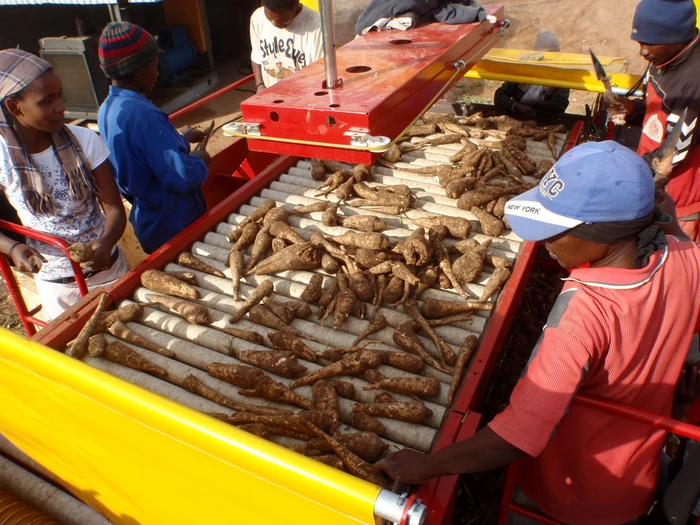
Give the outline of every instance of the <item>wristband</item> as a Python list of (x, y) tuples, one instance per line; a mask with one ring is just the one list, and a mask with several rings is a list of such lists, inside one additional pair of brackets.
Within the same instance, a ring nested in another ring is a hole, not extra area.
[(264, 82), (259, 82), (261, 83), (256, 84), (255, 88), (258, 89), (256, 88), (262, 85), (264, 86), (265, 85)]
[(7, 254), (8, 258), (12, 261), (12, 255), (11, 257), (12, 252), (17, 245), (24, 244), (20, 242), (16, 242), (10, 249)]

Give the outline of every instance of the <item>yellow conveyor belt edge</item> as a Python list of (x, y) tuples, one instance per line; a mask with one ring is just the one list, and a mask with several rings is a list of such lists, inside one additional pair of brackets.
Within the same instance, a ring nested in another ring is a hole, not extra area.
[(373, 505), (380, 488), (283, 448), (98, 370), (5, 329), (0, 329), (0, 395), (4, 406), (0, 413), (0, 432), (27, 454), (62, 479), (71, 492), (117, 524), (168, 525), (284, 523), (289, 524), (374, 524)]

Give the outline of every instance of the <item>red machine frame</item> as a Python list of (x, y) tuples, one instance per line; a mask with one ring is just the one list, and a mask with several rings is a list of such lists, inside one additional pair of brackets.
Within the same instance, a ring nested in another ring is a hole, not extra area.
[[(189, 248), (192, 242), (211, 230), (219, 222), (225, 219), (232, 210), (247, 202), (298, 160), (297, 158), (249, 151), (245, 140), (235, 140), (232, 144), (213, 157), (210, 166), (210, 176), (204, 188), (208, 206), (207, 213), (178, 236), (163, 246), (107, 289), (111, 302), (116, 303), (129, 297), (132, 289), (140, 284), (140, 274), (147, 269), (162, 267), (178, 253)], [(457, 394), (457, 399), (446, 415), (433, 445), (435, 450), (475, 434), (482, 416), (473, 410), (478, 406), (484, 389), (497, 360), (500, 350), (534, 264), (536, 247), (535, 243), (523, 243), (514, 272), (490, 317), (481, 342)], [(47, 328), (33, 336), (36, 341), (53, 348), (62, 348), (75, 337), (97, 306), (98, 289), (83, 298), (67, 313), (54, 320)], [(428, 507), (428, 523), (435, 525), (450, 523), (458, 476), (449, 476), (434, 480), (419, 487), (416, 494)], [(581, 127), (579, 122), (572, 131), (565, 147), (569, 148), (577, 142)], [(225, 199), (220, 198), (224, 190), (230, 193)], [(231, 166), (237, 166), (233, 172)]]
[(495, 44), (504, 21), (503, 5), (486, 6), (488, 13), (499, 20), (494, 24), (487, 20), (468, 24), (425, 24), (399, 36), (394, 31), (373, 31), (360, 36), (337, 50), (336, 57), (338, 69), (343, 81), (337, 89), (322, 89), (325, 63), (319, 60), (242, 102), (241, 107), (246, 127), (257, 126), (255, 134), (247, 131), (251, 150), (299, 156), (370, 164), (381, 156), (382, 147), (378, 144), (352, 147), (348, 133), (385, 137), (384, 150), (425, 110), (458, 81)]
[[(611, 401), (584, 394), (579, 394), (574, 399), (574, 403), (605, 412), (688, 438), (700, 441), (700, 427), (646, 411)], [(511, 501), (512, 495), (514, 491), (519, 467), (519, 461), (508, 467), (507, 476), (500, 508), (497, 525), (505, 525), (510, 513), (518, 514), (545, 525), (567, 525), (549, 517), (516, 504)], [(697, 419), (697, 411), (700, 407), (700, 402), (697, 402), (692, 411)], [(700, 525), (700, 517), (695, 524)]]
[[(41, 303), (30, 311), (27, 306), (10, 265), (9, 256), (0, 253), (0, 271), (17, 310), (24, 329), (30, 337), (37, 333), (35, 326), (45, 327), (48, 323), (35, 317), (42, 307)], [(81, 269), (80, 264), (70, 259), (68, 252), (69, 244), (60, 238), (30, 229), (23, 226), (2, 220), (0, 220), (0, 228), (32, 238), (55, 246), (61, 249), (69, 260), (74, 273), (75, 281), (81, 297), (87, 295), (88, 291), (87, 284)]]

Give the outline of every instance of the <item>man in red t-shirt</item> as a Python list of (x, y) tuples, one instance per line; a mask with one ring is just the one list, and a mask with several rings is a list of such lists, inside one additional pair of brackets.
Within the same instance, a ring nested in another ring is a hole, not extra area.
[(490, 470), (522, 458), (518, 482), (519, 501), (569, 525), (618, 525), (633, 522), (649, 508), (658, 478), (664, 432), (573, 403), (574, 396), (580, 392), (665, 415), (671, 414), (676, 383), (683, 367), (691, 339), (700, 326), (700, 247), (686, 238), (675, 221), (667, 228), (678, 236), (667, 235), (653, 223), (654, 183), (648, 164), (635, 153), (614, 142), (586, 143), (566, 153), (533, 189), (506, 203), (505, 214), (515, 233), (527, 240), (543, 241), (548, 252), (561, 266), (573, 270), (554, 306), (524, 374), (513, 391), (508, 407), (476, 435), (427, 456), (407, 449), (390, 455), (377, 466), (404, 483), (420, 483), (433, 477)]
[(625, 112), (627, 118), (632, 118), (635, 113), (644, 113), (643, 129), (637, 152), (646, 157), (652, 156), (686, 110), (686, 115), (676, 147), (678, 152), (673, 158), (667, 190), (675, 202), (679, 224), (692, 240), (698, 240), (698, 218), (700, 210), (700, 148), (698, 144), (698, 118), (700, 110), (700, 39), (696, 25), (696, 7), (693, 0), (642, 0), (637, 6), (633, 22), (632, 39), (639, 43), (641, 56), (650, 63), (647, 79), (646, 100), (637, 102), (627, 99), (620, 99), (621, 107), (608, 109), (610, 114)]

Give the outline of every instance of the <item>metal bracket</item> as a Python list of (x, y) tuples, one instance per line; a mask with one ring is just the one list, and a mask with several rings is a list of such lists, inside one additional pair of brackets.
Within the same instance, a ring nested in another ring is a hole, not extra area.
[(422, 504), (421, 498), (417, 498), (413, 503), (409, 509), (407, 515), (407, 519), (406, 521), (407, 525), (422, 525), (427, 517), (426, 506)]
[(324, 89), (335, 89), (339, 88), (343, 86), (343, 82), (342, 78), (337, 78), (334, 82), (332, 87), (328, 87), (327, 80), (325, 79), (323, 80), (321, 85), (323, 90)]
[(246, 134), (252, 136), (261, 136), (260, 125), (259, 123), (241, 122), (233, 122), (224, 126), (224, 132), (229, 132), (239, 134)]
[(391, 141), (388, 137), (382, 136), (374, 136), (359, 132), (349, 132), (344, 132), (344, 135), (350, 137), (350, 145), (355, 147), (382, 148), (374, 150), (377, 152), (385, 151), (389, 149), (389, 145)]
[[(427, 507), (415, 495), (411, 496), (405, 492), (400, 495), (392, 491), (382, 489), (378, 495), (375, 503), (374, 512), (376, 516), (383, 518), (385, 524), (387, 522), (395, 525), (423, 525), (427, 516)], [(407, 509), (406, 505), (410, 505)]]
[(502, 37), (505, 36), (505, 30), (511, 26), (511, 22), (509, 20), (505, 19), (503, 20), (498, 22), (495, 26), (499, 28), (498, 35)]
[(450, 69), (454, 69), (460, 71), (465, 69), (466, 68), (466, 64), (462, 59), (450, 64)]

